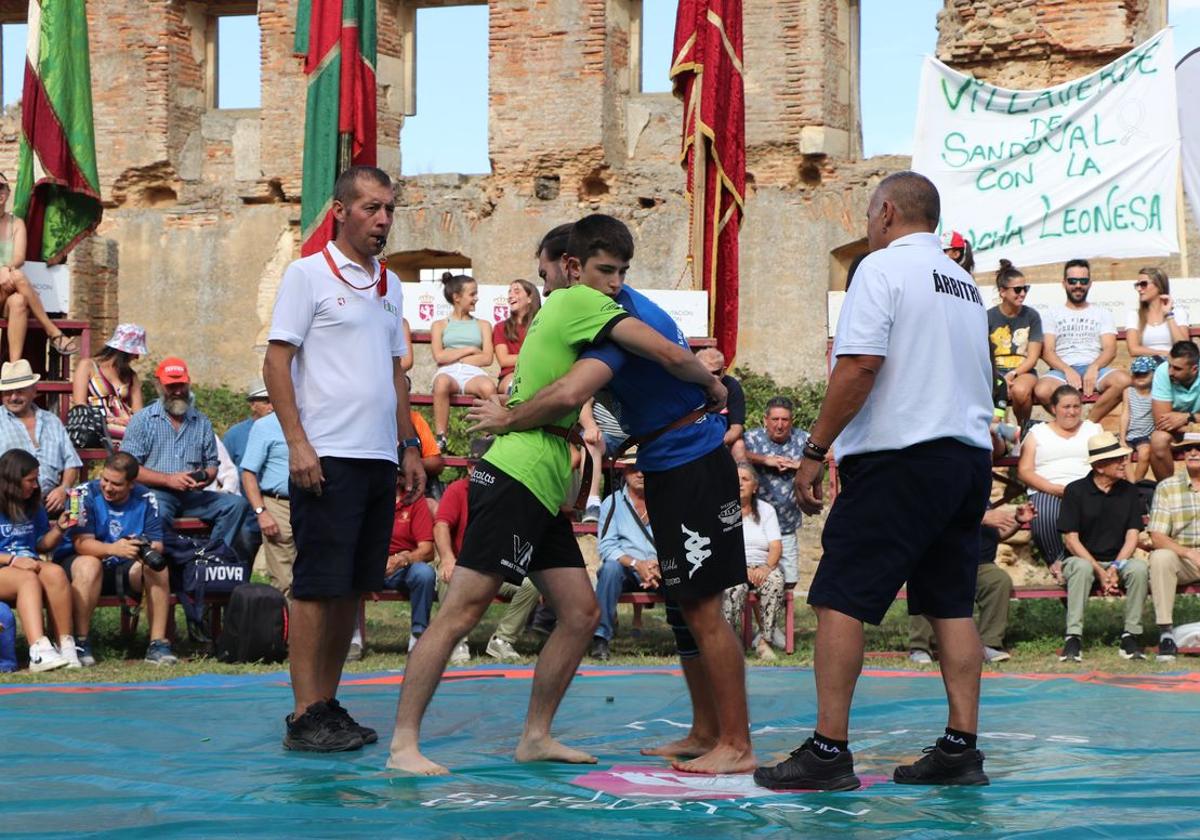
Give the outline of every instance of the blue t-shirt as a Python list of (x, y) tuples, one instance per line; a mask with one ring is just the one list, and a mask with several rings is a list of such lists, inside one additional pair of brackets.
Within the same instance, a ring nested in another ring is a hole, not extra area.
[[(144, 536), (149, 541), (162, 541), (164, 534), (163, 523), (158, 511), (157, 499), (146, 486), (135, 482), (127, 500), (119, 505), (108, 502), (104, 497), (98, 480), (91, 480), (84, 486), (83, 511), (83, 523), (70, 529), (63, 543), (56, 551), (53, 557), (57, 560), (74, 554), (73, 540), (80, 535), (90, 535), (105, 543), (112, 543), (124, 537)], [(106, 558), (104, 562), (115, 561), (119, 558)]]
[[(613, 342), (607, 341), (582, 353), (580, 358), (592, 358), (604, 362), (614, 373), (608, 387), (619, 402), (619, 421), (634, 436), (644, 436), (667, 426), (706, 403), (706, 393), (701, 386), (679, 380), (655, 362), (627, 352)], [(719, 415), (705, 414), (694, 423), (666, 433), (638, 449), (638, 467), (646, 472), (664, 471), (686, 464), (707, 454), (723, 444), (725, 424)], [(629, 313), (681, 347), (689, 347), (686, 339), (670, 315), (649, 299), (625, 284), (615, 300)]]
[(37, 544), (50, 528), (48, 517), (44, 507), (40, 507), (30, 519), (15, 523), (0, 512), (0, 554), (38, 558)]

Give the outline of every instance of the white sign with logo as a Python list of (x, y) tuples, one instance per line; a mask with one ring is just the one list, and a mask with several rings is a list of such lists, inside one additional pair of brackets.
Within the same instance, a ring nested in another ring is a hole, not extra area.
[[(1092, 282), (1087, 301), (1109, 311), (1118, 330), (1125, 330), (1128, 315), (1138, 309), (1138, 298), (1133, 284), (1134, 278), (1128, 280)], [(1191, 326), (1200, 326), (1200, 278), (1171, 278), (1170, 283), (1172, 307), (1186, 312)], [(1025, 303), (1037, 310), (1044, 320), (1049, 308), (1065, 305), (1066, 293), (1060, 283), (1034, 283), (1026, 296)], [(842, 291), (828, 292), (827, 311), (829, 322), (829, 338), (834, 337), (838, 318), (846, 293)], [(998, 305), (999, 298), (994, 285), (986, 282), (980, 285), (980, 292), (987, 308)]]
[[(704, 291), (647, 289), (639, 287), (638, 291), (645, 295), (671, 315), (688, 338), (708, 337), (708, 297)], [(427, 331), (435, 320), (448, 317), (452, 308), (443, 295), (443, 285), (437, 282), (403, 283), (404, 315), (413, 331)], [(508, 318), (508, 286), (479, 284), (478, 290), (479, 295), (475, 311), (476, 317), (495, 324)]]
[(22, 268), (31, 284), (38, 293), (47, 312), (55, 312), (68, 313), (70, 301), (70, 273), (66, 263), (50, 266), (42, 262), (25, 261)]
[(941, 197), (942, 229), (960, 231), (973, 247), (977, 270), (994, 270), (1002, 256), (1019, 265), (1045, 264), (1077, 257), (1127, 257), (1165, 255), (1179, 251), (1176, 220), (1176, 180), (1180, 140), (1171, 31), (1166, 29), (1093, 74), (1044, 90), (1011, 90), (987, 84), (927, 56), (922, 72), (912, 167), (936, 183)]

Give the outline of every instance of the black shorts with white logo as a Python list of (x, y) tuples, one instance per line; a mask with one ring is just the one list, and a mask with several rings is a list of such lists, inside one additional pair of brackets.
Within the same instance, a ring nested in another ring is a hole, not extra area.
[(319, 459), (324, 480), (320, 496), (309, 492), (289, 480), (290, 516), (296, 550), (293, 571), (292, 595), (300, 601), (339, 597), (382, 590), (395, 511), (397, 465), (391, 461), (380, 459), (357, 459), (326, 456)]
[(809, 605), (829, 608), (878, 626), (902, 586), (906, 585), (909, 614), (945, 619), (972, 617), (980, 549), (980, 525), (991, 487), (991, 452), (944, 437), (898, 450), (848, 456), (839, 463), (840, 490), (826, 522), (822, 537), (823, 555), (808, 595)]
[(519, 585), (529, 573), (552, 568), (586, 568), (568, 516), (562, 513), (552, 514), (526, 486), (487, 461), (480, 461), (470, 475), (468, 490), (468, 521), (456, 564), (482, 573), (499, 575), (508, 582)]
[(664, 587), (671, 601), (691, 600), (720, 593), (729, 588), (747, 582), (747, 575), (737, 468), (727, 448), (722, 445), (700, 458), (670, 470), (645, 473), (646, 503)]

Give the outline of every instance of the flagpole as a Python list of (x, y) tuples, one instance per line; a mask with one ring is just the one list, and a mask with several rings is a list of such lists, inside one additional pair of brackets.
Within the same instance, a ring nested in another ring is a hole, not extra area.
[(1180, 277), (1190, 277), (1189, 264), (1189, 252), (1187, 238), (1186, 215), (1186, 206), (1184, 195), (1182, 172), (1182, 158), (1180, 158), (1179, 166), (1177, 172), (1177, 193), (1176, 197), (1177, 203), (1176, 213), (1177, 217), (1177, 233), (1180, 251)]

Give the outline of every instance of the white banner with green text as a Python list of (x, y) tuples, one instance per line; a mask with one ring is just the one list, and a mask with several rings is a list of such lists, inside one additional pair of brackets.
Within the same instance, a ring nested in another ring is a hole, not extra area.
[(977, 270), (993, 270), (1004, 257), (1019, 267), (1063, 261), (1070, 258), (1163, 256), (1177, 251), (1176, 198), (1179, 134), (1171, 31), (1165, 30), (1092, 74), (1049, 89), (1013, 90), (997, 87), (958, 72), (929, 56), (923, 67), (912, 168), (934, 180), (941, 195), (941, 229), (959, 230), (973, 246)]

